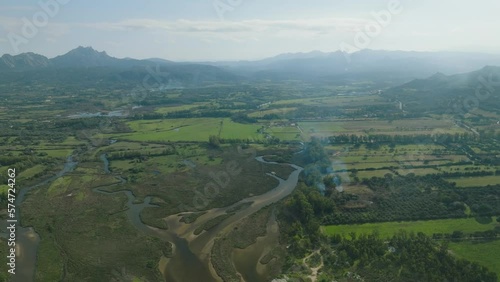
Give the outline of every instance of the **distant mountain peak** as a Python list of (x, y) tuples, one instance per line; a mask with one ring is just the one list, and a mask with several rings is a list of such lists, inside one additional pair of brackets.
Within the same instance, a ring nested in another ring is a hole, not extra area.
[(436, 73), (429, 77), (429, 79), (440, 79), (447, 78), (447, 75), (446, 75), (441, 72), (436, 72)]
[(68, 52), (67, 54), (76, 54), (95, 55), (101, 55), (108, 56), (106, 52), (104, 51), (100, 52), (96, 50), (90, 46), (85, 47), (83, 46), (78, 46), (78, 47)]
[(175, 62), (167, 60), (166, 59), (158, 58), (149, 58), (145, 60), (157, 63), (166, 63), (171, 64)]
[(119, 59), (110, 56), (104, 51), (100, 52), (96, 50), (91, 47), (86, 47), (80, 46), (62, 55), (56, 57), (52, 59), (58, 66), (66, 67), (79, 66), (88, 67), (103, 66), (110, 65), (117, 62)]
[(14, 56), (7, 54), (3, 55), (0, 59), (0, 69), (21, 70), (32, 68), (42, 67), (46, 67), (50, 65), (49, 59), (44, 56), (30, 52), (22, 53)]
[(110, 56), (104, 51), (98, 51), (90, 46), (79, 46), (63, 54), (50, 59), (44, 56), (31, 52), (14, 55), (4, 54), (0, 59), (0, 71), (18, 71), (40, 69), (48, 67), (55, 68), (82, 68), (103, 67), (124, 68), (140, 66), (147, 66), (157, 64), (172, 64), (173, 62), (159, 59), (155, 61), (144, 60), (140, 60), (129, 58), (121, 59)]
[(484, 66), (481, 70), (482, 71), (496, 71), (496, 72), (500, 71), (500, 66), (497, 66), (488, 65)]

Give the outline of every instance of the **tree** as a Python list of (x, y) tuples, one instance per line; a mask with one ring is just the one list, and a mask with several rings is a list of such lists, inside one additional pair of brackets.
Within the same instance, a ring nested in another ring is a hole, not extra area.
[(218, 136), (212, 135), (210, 135), (209, 138), (209, 146), (215, 148), (219, 148), (220, 144), (220, 140)]
[(454, 241), (459, 241), (459, 240), (464, 238), (465, 234), (461, 231), (454, 231), (451, 235), (451, 240)]

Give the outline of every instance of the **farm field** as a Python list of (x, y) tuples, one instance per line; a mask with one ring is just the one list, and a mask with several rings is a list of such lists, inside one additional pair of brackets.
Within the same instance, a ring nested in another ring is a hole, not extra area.
[(363, 171), (358, 171), (356, 175), (361, 179), (368, 179), (374, 177), (382, 177), (387, 174), (393, 174), (393, 172), (389, 170), (385, 169), (380, 169), (382, 170)]
[(406, 175), (410, 173), (412, 173), (416, 175), (423, 176), (423, 175), (439, 173), (440, 172), (436, 169), (432, 168), (411, 168), (411, 167), (407, 169), (404, 168), (395, 170), (401, 175)]
[[(262, 126), (251, 124), (246, 124), (236, 123), (228, 119), (223, 119), (221, 122), (222, 129), (219, 137), (223, 139), (238, 139), (247, 140), (245, 139), (254, 140), (261, 139), (264, 137), (257, 132)], [(207, 139), (208, 141), (208, 136)]]
[[(432, 144), (430, 145), (397, 145), (392, 147), (385, 145), (379, 146), (375, 148), (369, 148), (365, 145), (358, 146), (336, 145), (324, 146), (330, 155), (330, 159), (334, 162), (344, 164), (347, 170), (354, 170), (356, 175), (361, 179), (374, 177), (382, 177), (388, 173), (397, 173), (401, 175), (406, 175), (410, 173), (417, 175), (452, 173), (458, 172), (462, 173), (482, 171), (487, 171), (493, 173), (499, 168), (495, 166), (488, 166), (470, 163), (469, 157), (458, 151), (450, 150), (443, 146)], [(494, 175), (492, 176), (475, 177), (465, 179), (459, 187), (464, 187), (469, 186), (476, 181), (482, 181), (485, 185), (498, 183), (498, 177)], [(387, 169), (388, 168), (394, 169), (394, 172)]]
[(281, 107), (283, 108), (273, 109), (264, 109), (250, 113), (248, 116), (256, 118), (260, 118), (266, 115), (276, 114), (277, 115), (283, 115), (297, 109), (296, 107)]
[(325, 137), (337, 134), (352, 134), (363, 135), (372, 134), (403, 135), (449, 133), (449, 134), (462, 133), (467, 131), (457, 126), (450, 120), (422, 119), (414, 119), (387, 121), (376, 119), (360, 119), (358, 120), (341, 120), (319, 121), (302, 121), (298, 124), (308, 136)]
[[(329, 106), (333, 106), (352, 105), (357, 106), (375, 103), (384, 101), (377, 95), (361, 95), (357, 96), (353, 95), (349, 96), (317, 97), (313, 98), (289, 99), (285, 99), (277, 101), (272, 104), (280, 105), (295, 104), (297, 103), (305, 105), (313, 105), (322, 106), (326, 105)], [(340, 87), (335, 90), (346, 90), (344, 87)]]
[(500, 240), (485, 241), (473, 242), (475, 241), (455, 242), (450, 242), (449, 247), (452, 253), (458, 257), (470, 260), (475, 262), (481, 265), (486, 267), (500, 276)]
[(39, 164), (38, 164), (20, 173), (19, 176), (20, 179), (28, 179), (34, 176), (39, 173), (43, 172), (45, 168), (43, 165)]
[(472, 233), (476, 231), (484, 231), (491, 230), (500, 225), (496, 220), (496, 218), (492, 218), (491, 222), (487, 224), (480, 223), (473, 218), (462, 218), (460, 219), (443, 219), (439, 220), (417, 221), (391, 222), (346, 225), (328, 226), (323, 226), (322, 231), (327, 235), (331, 235), (338, 234), (343, 236), (347, 236), (352, 232), (359, 234), (363, 233), (368, 234), (377, 231), (381, 237), (390, 237), (401, 229), (410, 232), (422, 232), (427, 235), (431, 235), (436, 233), (449, 234), (455, 231), (462, 231), (465, 233)]
[(500, 167), (496, 166), (475, 165), (459, 165), (455, 166), (447, 166), (439, 167), (439, 170), (443, 172), (458, 172), (456, 171), (466, 172), (483, 171), (494, 172), (500, 169)]
[(155, 110), (156, 113), (165, 114), (181, 111), (189, 110), (200, 106), (204, 105), (204, 103), (198, 103), (196, 104), (185, 105), (166, 107), (160, 107), (156, 109)]
[(451, 182), (455, 182), (458, 188), (459, 187), (474, 187), (491, 185), (500, 184), (500, 175), (495, 175), (491, 176), (480, 176), (472, 177), (450, 178), (446, 179)]
[(297, 126), (271, 126), (267, 128), (266, 127), (266, 132), (273, 136), (278, 138), (282, 140), (302, 140), (303, 136)]
[(322, 134), (327, 134), (324, 136), (330, 136), (336, 133), (343, 132), (348, 132), (347, 128), (349, 127), (345, 126), (343, 122), (331, 122), (327, 121), (323, 122), (306, 122), (304, 121), (299, 123), (299, 127), (301, 127), (304, 132), (304, 133), (316, 136), (315, 133)]
[(203, 118), (194, 118), (190, 119), (156, 120), (136, 121), (128, 122), (128, 124), (134, 132), (130, 133), (116, 134), (106, 134), (102, 136), (112, 139), (136, 141), (161, 141), (166, 142), (170, 141), (174, 142), (179, 141), (207, 141), (210, 135), (218, 135), (221, 128), (221, 119)]
[(101, 136), (107, 138), (128, 141), (147, 141), (176, 142), (182, 141), (189, 142), (207, 142), (210, 135), (218, 136), (224, 139), (249, 139), (254, 140), (264, 138), (256, 131), (262, 126), (256, 125), (235, 123), (229, 119), (203, 118), (192, 118), (188, 119), (170, 119), (158, 120), (136, 121), (128, 122), (129, 127), (134, 131), (132, 133), (110, 134), (102, 134)]

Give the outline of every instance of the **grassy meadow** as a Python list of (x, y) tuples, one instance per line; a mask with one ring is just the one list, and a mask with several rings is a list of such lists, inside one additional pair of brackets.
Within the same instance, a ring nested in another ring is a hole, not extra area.
[(455, 231), (462, 231), (465, 233), (472, 233), (476, 231), (484, 231), (491, 230), (500, 225), (495, 218), (492, 218), (491, 222), (486, 224), (480, 223), (474, 218), (461, 218), (459, 219), (446, 219), (422, 221), (387, 222), (345, 225), (323, 226), (322, 230), (324, 234), (329, 235), (339, 234), (343, 236), (347, 236), (352, 232), (359, 234), (363, 233), (368, 234), (375, 231), (379, 233), (380, 236), (388, 238), (400, 230), (404, 230), (410, 232), (421, 232), (427, 235), (431, 235), (436, 233), (447, 234), (453, 233)]

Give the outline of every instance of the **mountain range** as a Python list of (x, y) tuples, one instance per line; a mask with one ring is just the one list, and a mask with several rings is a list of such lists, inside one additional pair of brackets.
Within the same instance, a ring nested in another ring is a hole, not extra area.
[(138, 72), (138, 76), (143, 78), (147, 67), (155, 68), (177, 79), (186, 86), (194, 85), (185, 81), (195, 81), (200, 82), (199, 77), (203, 77), (203, 81), (218, 81), (227, 82), (250, 81), (280, 81), (285, 80), (316, 81), (343, 84), (359, 81), (370, 81), (382, 87), (387, 87), (399, 85), (415, 79), (422, 79), (437, 73), (443, 73), (449, 75), (474, 71), (488, 65), (500, 65), (500, 56), (491, 54), (450, 52), (430, 52), (363, 50), (350, 54), (339, 51), (333, 52), (314, 51), (307, 53), (288, 53), (261, 60), (251, 61), (207, 62), (175, 62), (158, 58), (141, 60), (129, 58), (120, 59), (110, 56), (105, 51), (99, 52), (90, 47), (81, 46), (62, 55), (50, 59), (36, 53), (25, 53), (14, 56), (6, 54), (0, 58), (0, 72), (6, 73), (27, 72), (31, 73), (50, 72), (62, 72), (68, 68), (81, 71), (101, 71), (105, 68), (108, 73), (128, 74)]
[(216, 82), (239, 82), (239, 77), (218, 67), (204, 64), (188, 63), (177, 63), (161, 59), (142, 60), (127, 58), (121, 59), (109, 56), (105, 51), (100, 52), (90, 47), (81, 46), (63, 55), (51, 59), (35, 53), (25, 53), (13, 56), (7, 54), (0, 57), (0, 83), (16, 80), (20, 80), (31, 83), (38, 81), (73, 84), (84, 83), (91, 85), (96, 83), (110, 85), (115, 83), (144, 84), (151, 85), (159, 84), (171, 85), (168, 87), (191, 87)]
[(105, 67), (128, 67), (139, 66), (154, 65), (154, 61), (130, 59), (131, 58), (120, 59), (109, 56), (105, 51), (99, 52), (91, 47), (84, 47), (80, 46), (63, 55), (50, 59), (42, 55), (31, 53), (24, 53), (14, 56), (6, 54), (0, 58), (0, 71), (20, 71), (41, 69), (48, 68), (72, 68)]
[(233, 71), (239, 74), (249, 75), (259, 78), (279, 77), (283, 79), (309, 79), (313, 78), (327, 80), (341, 80), (348, 81), (353, 79), (360, 80), (392, 80), (396, 83), (406, 82), (416, 78), (424, 78), (440, 71), (448, 75), (473, 71), (488, 65), (500, 65), (500, 55), (477, 53), (449, 52), (429, 52), (372, 50), (366, 49), (350, 54), (339, 51), (326, 53), (319, 51), (314, 51), (307, 53), (294, 53), (282, 54), (274, 57), (256, 61), (222, 62), (215, 62), (211, 64)]
[(496, 66), (486, 66), (481, 69), (466, 73), (451, 75), (446, 75), (442, 73), (437, 73), (425, 79), (416, 79), (404, 84), (390, 88), (381, 95), (396, 101), (401, 101), (405, 106), (405, 110), (416, 112), (438, 111), (453, 114), (462, 114), (476, 108), (491, 112), (497, 112), (500, 108), (500, 67)]

